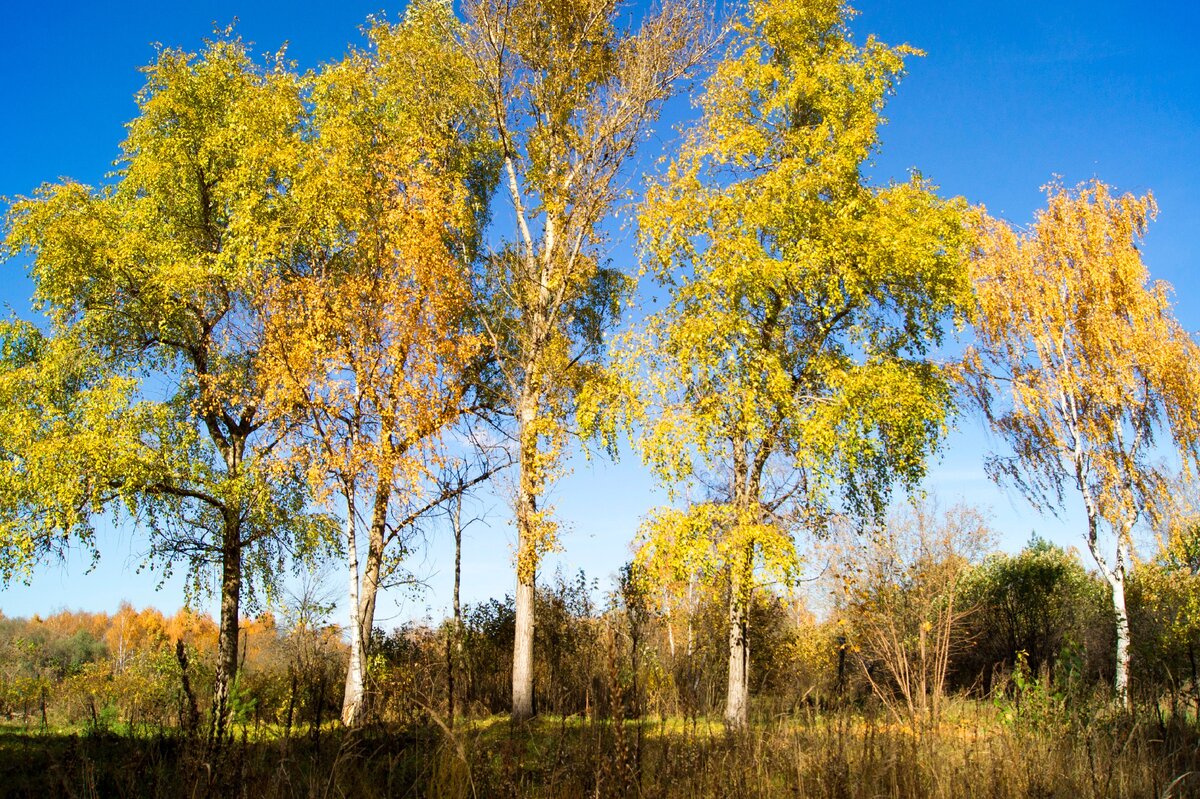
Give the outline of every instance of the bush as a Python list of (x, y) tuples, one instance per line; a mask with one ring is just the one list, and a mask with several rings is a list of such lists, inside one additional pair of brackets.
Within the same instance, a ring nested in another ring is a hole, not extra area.
[(952, 661), (952, 684), (960, 688), (990, 692), (998, 675), (1012, 672), (1021, 656), (1029, 672), (1036, 675), (1045, 672), (1052, 681), (1068, 677), (1060, 672), (1065, 666), (1081, 670), (1081, 679), (1100, 681), (1109, 680), (1113, 670), (1114, 627), (1107, 585), (1084, 568), (1074, 550), (1065, 550), (1036, 537), (1018, 555), (993, 554), (966, 576), (963, 592), (963, 605), (972, 609), (967, 621), (968, 643)]

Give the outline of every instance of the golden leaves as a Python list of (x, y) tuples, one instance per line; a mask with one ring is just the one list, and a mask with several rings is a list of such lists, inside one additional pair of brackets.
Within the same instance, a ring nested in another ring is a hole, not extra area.
[[(671, 294), (668, 307), (647, 319), (643, 333), (628, 336), (620, 362), (629, 364), (647, 399), (633, 410), (645, 419), (641, 441), (644, 457), (667, 482), (715, 472), (722, 502), (780, 512), (779, 497), (789, 497), (789, 509), (827, 502), (834, 492), (845, 496), (856, 509), (879, 510), (895, 477), (914, 483), (945, 424), (949, 399), (941, 373), (923, 358), (940, 339), (945, 318), (970, 306), (971, 292), (963, 260), (967, 247), (961, 221), (966, 203), (941, 201), (923, 178), (877, 190), (864, 184), (860, 169), (875, 143), (883, 102), (900, 76), (909, 48), (888, 48), (873, 40), (860, 47), (849, 38), (847, 11), (836, 2), (753, 3), (729, 54), (706, 85), (702, 119), (690, 133), (664, 178), (651, 186), (641, 210), (641, 236), (647, 264)], [(769, 474), (792, 474), (768, 490)]]
[(966, 374), (994, 425), (1013, 447), (1015, 459), (997, 464), (1034, 501), (1055, 509), (1066, 485), (1082, 493), (1091, 523), (1106, 521), (1123, 540), (1140, 515), (1156, 513), (1152, 500), (1165, 489), (1164, 474), (1153, 462), (1157, 437), (1165, 432), (1188, 467), (1200, 453), (1200, 430), (1194, 396), (1200, 381), (1200, 349), (1171, 314), (1168, 285), (1151, 280), (1137, 247), (1157, 209), (1153, 196), (1115, 195), (1105, 184), (1095, 181), (1070, 191), (1057, 184), (1047, 187), (1048, 203), (1025, 233), (983, 216), (977, 223), (978, 253), (972, 264), (978, 300), (977, 345), (968, 355)]
[[(727, 569), (743, 560), (756, 562), (760, 572), (787, 585), (793, 583), (797, 575), (799, 560), (792, 535), (780, 525), (763, 523), (752, 513), (740, 512), (724, 503), (703, 502), (691, 504), (684, 510), (669, 507), (657, 509), (647, 518), (639, 531), (634, 562), (636, 574), (652, 588), (689, 585), (696, 579), (703, 585), (716, 586), (728, 579)], [(752, 585), (746, 581), (741, 587), (748, 592)]]
[(463, 415), (471, 368), (484, 343), (469, 321), (472, 304), (470, 267), (488, 186), (475, 183), (489, 156), (480, 139), (478, 93), (464, 74), (466, 56), (454, 42), (454, 19), (443, 3), (415, 4), (399, 25), (374, 22), (367, 32), (373, 49), (352, 54), (313, 77), (310, 128), (290, 191), (296, 227), (293, 262), (264, 285), (263, 304), (265, 342), (259, 358), (268, 410), (287, 435), (293, 457), (318, 495), (328, 501), (330, 490), (351, 498), (359, 485), (390, 501), (395, 490), (413, 494), (440, 462), (442, 433)]

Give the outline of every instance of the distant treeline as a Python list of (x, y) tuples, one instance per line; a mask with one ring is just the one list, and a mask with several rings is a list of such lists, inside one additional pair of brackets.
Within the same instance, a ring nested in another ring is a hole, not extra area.
[[(933, 643), (949, 584), (957, 584), (941, 692), (1002, 697), (1032, 686), (1061, 702), (1103, 691), (1114, 672), (1112, 610), (1104, 580), (1084, 567), (1075, 553), (1037, 539), (1016, 555), (996, 554), (962, 566), (955, 581), (946, 578), (959, 554), (916, 558), (886, 579), (834, 591), (834, 607), (818, 620), (801, 598), (758, 591), (752, 604), (750, 684), (756, 714), (818, 706), (884, 704), (904, 714), (905, 675), (922, 674), (930, 694), (939, 675)], [(209, 616), (182, 610), (169, 617), (152, 608), (139, 611), (126, 604), (113, 614), (63, 611), (44, 618), (0, 618), (0, 712), (6, 720), (31, 726), (71, 724), (100, 729), (165, 729), (204, 724), (215, 667), (218, 628)], [(666, 610), (638, 589), (628, 570), (598, 604), (597, 584), (580, 573), (570, 580), (560, 574), (537, 593), (535, 703), (539, 713), (592, 717), (693, 717), (719, 713), (725, 699), (727, 597), (696, 593), (692, 603)], [(516, 616), (512, 598), (465, 606), (460, 627), (412, 622), (391, 631), (374, 630), (368, 683), (370, 719), (391, 723), (420, 723), (431, 714), (447, 720), (453, 686), (455, 716), (477, 717), (505, 712), (511, 700), (510, 658)], [(232, 722), (283, 733), (315, 728), (340, 714), (347, 650), (341, 629), (301, 606), (244, 621), (238, 682), (232, 699)], [(1196, 661), (1200, 564), (1162, 559), (1140, 565), (1131, 581), (1129, 611), (1135, 632), (1133, 687), (1136, 696), (1165, 698), (1178, 713), (1200, 708)], [(890, 650), (880, 633), (883, 610), (902, 647)]]

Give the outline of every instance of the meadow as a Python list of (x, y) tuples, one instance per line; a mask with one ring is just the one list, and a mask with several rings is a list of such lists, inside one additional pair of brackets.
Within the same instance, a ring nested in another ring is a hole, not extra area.
[(971, 796), (1089, 799), (1200, 796), (1200, 740), (1194, 720), (1100, 711), (1092, 717), (1007, 712), (989, 702), (958, 700), (937, 726), (915, 729), (860, 710), (805, 710), (756, 717), (747, 729), (731, 733), (717, 720), (703, 718), (630, 721), (547, 716), (516, 726), (503, 715), (459, 722), (452, 731), (441, 719), (413, 726), (373, 726), (355, 732), (328, 726), (285, 737), (281, 729), (244, 727), (220, 749), (175, 733), (0, 728), (0, 784), (8, 797), (123, 797), (240, 796), (256, 798), (356, 796), (520, 797), (886, 797), (930, 799)]

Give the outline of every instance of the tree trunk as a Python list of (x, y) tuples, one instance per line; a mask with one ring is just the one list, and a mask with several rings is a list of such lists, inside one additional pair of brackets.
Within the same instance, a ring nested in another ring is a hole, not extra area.
[(342, 721), (347, 726), (355, 726), (362, 708), (364, 696), (366, 663), (361, 626), (358, 622), (360, 602), (357, 538), (354, 522), (355, 509), (352, 496), (347, 496), (347, 516), (345, 534), (345, 542), (347, 547), (348, 593), (351, 617), (350, 622), (349, 660), (347, 670), (342, 711)]
[(1114, 691), (1117, 702), (1127, 709), (1132, 709), (1128, 683), (1130, 659), (1129, 647), (1130, 631), (1125, 599), (1126, 553), (1128, 547), (1130, 562), (1132, 558), (1132, 546), (1128, 544), (1133, 522), (1129, 521), (1117, 532), (1116, 553), (1113, 564), (1110, 568), (1100, 549), (1098, 532), (1101, 518), (1096, 503), (1086, 482), (1077, 456), (1076, 462), (1077, 484), (1083, 496), (1088, 522), (1088, 527), (1086, 539), (1090, 553), (1110, 587), (1115, 620), (1116, 636), (1116, 659), (1114, 681)]
[(676, 648), (674, 632), (674, 619), (672, 618), (671, 609), (669, 602), (669, 595), (666, 595), (663, 602), (665, 611), (664, 616), (668, 640), (668, 645), (670, 657), (673, 663), (675, 661), (676, 653)]
[(1200, 678), (1198, 678), (1197, 662), (1194, 642), (1189, 642), (1188, 650), (1191, 673), (1192, 690), (1194, 695), (1197, 719), (1200, 719)]
[(1112, 592), (1112, 600), (1116, 625), (1116, 661), (1114, 683), (1114, 689), (1117, 701), (1127, 709), (1132, 709), (1132, 701), (1129, 688), (1130, 655), (1129, 651), (1130, 631), (1125, 598), (1125, 570), (1123, 562), (1118, 558), (1117, 566), (1108, 576)]
[(390, 496), (390, 484), (380, 483), (376, 491), (369, 537), (367, 559), (361, 582), (358, 581), (357, 554), (353, 552), (350, 557), (352, 590), (357, 597), (352, 596), (351, 651), (342, 711), (342, 722), (348, 727), (360, 727), (366, 718), (366, 678), (370, 640), (378, 591), (382, 561), (387, 507)]
[(289, 663), (288, 667), (290, 687), (287, 710), (285, 720), (285, 739), (290, 739), (290, 735), (293, 724), (297, 690), (298, 690), (298, 676), (295, 668), (293, 664)]
[[(518, 569), (515, 609), (515, 630), (512, 684), (512, 717), (514, 721), (523, 721), (533, 717), (533, 666), (532, 662), (534, 623), (535, 570), (530, 568), (526, 570)], [(518, 560), (522, 559), (520, 554), (529, 544), (523, 540), (518, 548)]]
[(696, 604), (694, 600), (695, 583), (694, 579), (689, 578), (686, 612), (686, 643), (685, 654), (690, 659), (694, 653), (695, 645), (694, 624), (693, 620), (695, 613)]
[(242, 546), (240, 525), (235, 513), (226, 511), (224, 523), (224, 539), (222, 551), (222, 574), (220, 594), (220, 625), (218, 635), (218, 648), (214, 687), (212, 730), (213, 738), (219, 741), (224, 736), (229, 710), (229, 702), (232, 686), (236, 679), (238, 664), (240, 593), (242, 574)]
[(453, 618), (450, 636), (447, 641), (447, 680), (448, 724), (453, 729), (455, 718), (455, 663), (461, 656), (461, 617), (460, 594), (461, 572), (462, 522), (462, 484), (455, 498), (453, 525), (455, 544), (454, 579), (452, 600)]
[(515, 629), (512, 678), (512, 719), (519, 722), (530, 718), (534, 715), (533, 678), (534, 608), (536, 571), (538, 555), (536, 538), (541, 525), (537, 515), (537, 501), (540, 485), (538, 439), (534, 426), (536, 419), (536, 403), (533, 396), (526, 392), (520, 403), (520, 428), (518, 432), (520, 443), (520, 472), (516, 511), (518, 541), (517, 562), (517, 583), (515, 601)]
[(197, 702), (192, 689), (189, 673), (189, 664), (184, 643), (182, 638), (176, 638), (175, 655), (180, 668), (181, 685), (184, 696), (180, 714), (181, 728), (190, 736), (195, 732), (200, 716)]
[(724, 719), (729, 728), (740, 728), (745, 726), (748, 720), (749, 648), (747, 637), (749, 592), (744, 571), (739, 564), (735, 564), (731, 570), (729, 617), (729, 649), (727, 695)]
[(1116, 639), (1116, 654), (1114, 684), (1114, 691), (1117, 702), (1127, 709), (1132, 709), (1129, 691), (1130, 641), (1130, 630), (1125, 598), (1125, 581), (1126, 573), (1125, 560), (1120, 541), (1118, 541), (1118, 550), (1114, 565), (1110, 568), (1100, 554), (1094, 531), (1096, 526), (1093, 521), (1090, 526), (1088, 544), (1094, 559), (1111, 590), (1111, 599), (1114, 612)]

